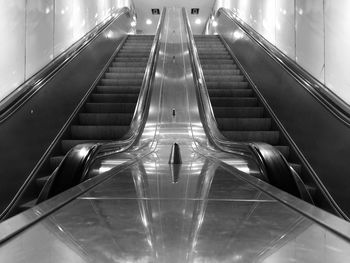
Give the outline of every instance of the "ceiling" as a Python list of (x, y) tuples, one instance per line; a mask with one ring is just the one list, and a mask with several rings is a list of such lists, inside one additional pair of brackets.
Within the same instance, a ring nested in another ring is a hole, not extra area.
[[(156, 29), (160, 15), (152, 15), (151, 10), (153, 8), (157, 8), (161, 11), (163, 7), (185, 7), (191, 23), (192, 30), (194, 34), (202, 34), (204, 30), (205, 24), (210, 14), (215, 1), (216, 0), (133, 0), (136, 9), (137, 17), (137, 22), (136, 29), (142, 34), (155, 34)], [(191, 8), (199, 8), (199, 15), (190, 15)], [(146, 19), (150, 19), (153, 22), (150, 25), (146, 24)], [(196, 25), (195, 21), (196, 19), (200, 19), (201, 23)]]

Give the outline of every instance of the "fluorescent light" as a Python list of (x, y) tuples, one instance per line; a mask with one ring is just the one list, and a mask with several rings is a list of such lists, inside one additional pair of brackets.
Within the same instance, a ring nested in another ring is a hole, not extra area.
[(218, 24), (217, 21), (213, 21), (212, 23), (213, 27), (217, 27)]
[(201, 19), (197, 18), (195, 21), (195, 24), (201, 24)]
[(131, 24), (132, 27), (135, 27), (136, 25), (136, 21), (132, 21)]
[(147, 25), (151, 25), (152, 24), (152, 20), (148, 19), (147, 18), (146, 23)]

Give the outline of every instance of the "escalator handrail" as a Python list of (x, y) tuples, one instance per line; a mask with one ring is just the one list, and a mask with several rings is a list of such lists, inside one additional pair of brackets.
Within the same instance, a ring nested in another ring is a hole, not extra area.
[(137, 102), (132, 119), (129, 130), (120, 141), (110, 142), (103, 145), (100, 149), (99, 154), (96, 158), (103, 158), (110, 155), (124, 151), (133, 146), (133, 144), (137, 142), (137, 138), (139, 138), (146, 122), (148, 114), (148, 110), (150, 103), (151, 92), (152, 92), (151, 86), (155, 73), (157, 62), (158, 52), (160, 45), (161, 30), (162, 30), (164, 23), (166, 10), (167, 9), (163, 8), (157, 27), (156, 33), (153, 41), (148, 61), (146, 67)]
[(133, 9), (129, 9), (128, 7), (123, 7), (112, 14), (92, 29), (81, 38), (73, 44), (66, 50), (53, 60), (46, 66), (22, 84), (12, 92), (0, 101), (0, 123), (4, 122), (7, 119), (19, 109), (34, 95), (40, 90), (61, 70), (84, 49), (109, 26), (121, 16), (125, 14), (134, 12)]
[(185, 23), (189, 45), (190, 56), (193, 69), (195, 84), (198, 88), (196, 90), (198, 97), (198, 101), (201, 106), (199, 111), (203, 124), (205, 130), (211, 143), (215, 145), (223, 151), (240, 155), (244, 155), (248, 158), (252, 158), (252, 153), (247, 144), (241, 143), (236, 143), (228, 140), (223, 136), (219, 130), (214, 114), (213, 109), (211, 104), (207, 87), (201, 64), (193, 35), (189, 20), (185, 9), (183, 9), (183, 16), (185, 20)]
[(318, 80), (285, 54), (275, 46), (273, 45), (250, 26), (237, 16), (238, 15), (231, 10), (226, 8), (219, 8), (216, 12), (216, 18), (220, 12), (224, 14), (241, 29), (245, 32), (247, 36), (260, 46), (272, 59), (278, 63), (305, 89), (331, 113), (343, 123), (348, 126), (350, 126), (350, 105), (347, 103), (325, 85)]

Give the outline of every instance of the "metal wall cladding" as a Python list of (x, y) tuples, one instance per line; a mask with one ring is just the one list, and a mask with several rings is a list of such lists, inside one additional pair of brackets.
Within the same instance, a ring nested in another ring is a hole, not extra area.
[(130, 7), (131, 1), (127, 0), (32, 0), (27, 0), (10, 1), (0, 0), (1, 7), (0, 12), (1, 21), (0, 26), (1, 31), (0, 42), (0, 75), (1, 79), (0, 90), (0, 100), (8, 95), (22, 83), (59, 55), (88, 32), (95, 26), (106, 18), (114, 11), (125, 6)]
[(228, 8), (236, 12), (242, 20), (243, 20), (287, 55), (295, 61), (349, 104), (350, 102), (350, 75), (346, 72), (350, 65), (350, 36), (349, 17), (346, 12), (350, 7), (349, 1), (343, 0), (269, 0), (256, 1), (252, 0), (217, 0), (213, 10), (216, 10), (222, 7)]

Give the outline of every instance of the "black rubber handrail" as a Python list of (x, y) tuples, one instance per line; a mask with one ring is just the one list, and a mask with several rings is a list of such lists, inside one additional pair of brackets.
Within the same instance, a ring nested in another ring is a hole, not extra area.
[(20, 108), (49, 81), (74, 58), (97, 37), (110, 25), (122, 15), (132, 12), (128, 7), (125, 7), (120, 9), (91, 30), (80, 39), (72, 45), (65, 51), (52, 61), (46, 66), (33, 76), (22, 84), (0, 102), (0, 123), (4, 122), (7, 119)]
[(247, 36), (264, 49), (267, 54), (275, 61), (278, 63), (299, 83), (331, 113), (346, 125), (350, 127), (350, 105), (348, 104), (326, 86), (309, 73), (298, 64), (273, 45), (267, 40), (241, 19), (231, 10), (226, 8), (219, 8), (216, 13), (215, 17), (221, 12), (247, 34)]

